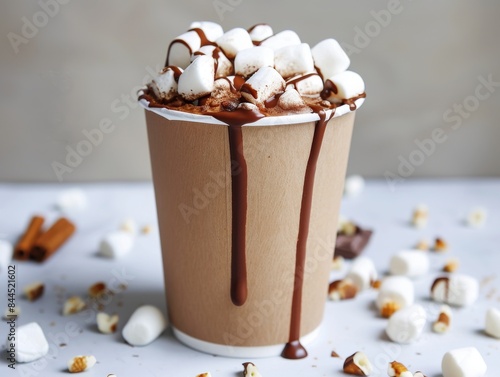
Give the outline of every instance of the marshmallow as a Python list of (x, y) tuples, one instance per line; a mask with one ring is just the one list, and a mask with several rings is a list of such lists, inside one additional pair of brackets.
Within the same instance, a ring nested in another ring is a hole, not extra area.
[(266, 24), (258, 24), (253, 26), (253, 27), (249, 29), (249, 34), (253, 42), (260, 42), (270, 37), (274, 34), (273, 30), (271, 26)]
[(261, 68), (248, 79), (241, 89), (242, 96), (248, 101), (256, 105), (262, 104), (271, 97), (279, 93), (284, 91), (285, 86), (285, 82), (282, 77), (274, 68), (265, 66)]
[(179, 36), (171, 42), (168, 51), (167, 65), (171, 65), (179, 67), (184, 69), (189, 66), (192, 53), (198, 50), (201, 46), (201, 40), (198, 34), (194, 31), (189, 31)]
[[(17, 327), (16, 332), (16, 338), (13, 342), (15, 351), (15, 358), (17, 362), (21, 363), (34, 361), (46, 355), (49, 350), (49, 345), (40, 326), (35, 321), (27, 324)], [(10, 341), (7, 341), (7, 349), (11, 349)]]
[(389, 318), (386, 329), (386, 333), (391, 340), (397, 343), (404, 344), (410, 343), (418, 339), (422, 332), (426, 322), (426, 313), (423, 307), (419, 305), (412, 305), (396, 312)]
[(455, 274), (448, 277), (441, 277), (436, 279), (433, 283), (431, 289), (431, 296), (434, 301), (441, 302), (456, 306), (465, 306), (470, 305), (475, 302), (478, 297), (479, 291), (479, 283), (475, 278), (465, 275)]
[(374, 265), (372, 260), (367, 257), (362, 256), (357, 258), (353, 263), (349, 272), (346, 277), (352, 280), (357, 287), (358, 291), (362, 291), (371, 287), (371, 282), (377, 280), (377, 272)]
[(429, 269), (429, 259), (428, 254), (423, 252), (419, 250), (403, 250), (394, 255), (391, 259), (390, 264), (389, 270), (392, 275), (404, 275), (410, 277), (414, 277), (421, 276), (427, 273)]
[(474, 228), (478, 228), (482, 227), (485, 223), (487, 218), (487, 212), (485, 208), (477, 207), (479, 208), (475, 208), (470, 211), (467, 217), (467, 221), (466, 221), (468, 226)]
[(500, 339), (500, 309), (491, 308), (487, 311), (486, 315), (485, 328), (485, 332), (489, 335), (496, 338)]
[(340, 102), (345, 99), (353, 98), (362, 94), (365, 90), (365, 85), (363, 80), (360, 75), (354, 72), (350, 71), (346, 71), (332, 76), (326, 80), (325, 84), (325, 88), (333, 87), (335, 89), (331, 90), (328, 99), (331, 102)]
[(286, 84), (287, 88), (293, 88), (297, 90), (302, 96), (316, 96), (320, 94), (323, 89), (323, 81), (319, 75), (315, 73), (308, 73), (299, 75), (291, 78), (287, 80)]
[(214, 42), (220, 37), (224, 34), (222, 26), (216, 23), (208, 21), (200, 21), (196, 22), (192, 22), (189, 29), (193, 29), (197, 28), (202, 30), (205, 35), (205, 36), (209, 41)]
[(2, 273), (8, 269), (8, 265), (9, 265), (12, 259), (13, 253), (13, 247), (11, 243), (5, 240), (0, 239), (0, 272)]
[(184, 71), (179, 78), (178, 85), (178, 92), (185, 100), (192, 101), (208, 94), (210, 94), (213, 89), (214, 83), (214, 61), (212, 57), (202, 55), (193, 61)]
[(95, 357), (91, 355), (87, 356), (86, 355), (82, 355), (80, 356), (76, 356), (67, 361), (68, 371), (71, 373), (77, 373), (86, 371), (93, 367), (96, 363), (96, 359)]
[(298, 35), (293, 31), (289, 30), (285, 30), (270, 37), (262, 41), (261, 46), (269, 47), (275, 51), (283, 47), (294, 45), (300, 45), (301, 41)]
[(152, 342), (165, 330), (167, 323), (161, 311), (154, 306), (149, 305), (145, 305), (136, 309), (123, 329), (122, 334), (123, 338), (130, 344), (134, 346), (143, 346)]
[(193, 61), (200, 56), (205, 55), (209, 56), (216, 60), (217, 69), (215, 74), (215, 78), (227, 77), (231, 75), (233, 71), (233, 65), (220, 48), (211, 45), (207, 45), (200, 48), (192, 57)]
[(443, 377), (481, 377), (485, 375), (487, 370), (487, 365), (477, 349), (473, 347), (467, 347), (449, 351), (444, 356), (442, 360), (442, 371)]
[(58, 197), (56, 203), (57, 208), (62, 211), (65, 212), (75, 211), (79, 211), (83, 210), (87, 208), (87, 196), (83, 190), (75, 188), (76, 189), (71, 189), (63, 191)]
[(247, 363), (243, 363), (244, 370), (243, 372), (243, 376), (246, 377), (262, 377), (262, 376), (255, 365), (256, 364), (254, 364), (250, 362), (245, 362)]
[(275, 57), (274, 61), (276, 70), (280, 73), (283, 78), (286, 78), (312, 71), (314, 70), (314, 64), (310, 48), (307, 43), (302, 43), (302, 44), (286, 46), (275, 50)]
[[(177, 95), (177, 90), (178, 86), (175, 72), (172, 68), (166, 67), (154, 79), (151, 83), (150, 87), (154, 92), (157, 97), (168, 101)], [(182, 69), (178, 68), (180, 69), (182, 73)]]
[(134, 242), (134, 238), (133, 234), (122, 230), (121, 230), (108, 233), (100, 243), (100, 255), (109, 258), (119, 258), (129, 253), (133, 246)]
[(355, 197), (361, 194), (364, 189), (365, 185), (365, 181), (363, 177), (359, 175), (352, 175), (348, 177), (347, 177), (345, 181), (344, 188), (344, 195), (348, 197)]
[(298, 92), (294, 89), (289, 89), (284, 92), (278, 99), (278, 106), (286, 110), (294, 110), (298, 111), (302, 109), (308, 109), (305, 111), (310, 112), (309, 108), (304, 101)]
[(228, 31), (216, 40), (217, 45), (221, 48), (229, 59), (235, 58), (238, 52), (249, 48), (253, 47), (253, 43), (248, 32), (242, 28), (235, 28)]
[(134, 236), (136, 236), (138, 231), (138, 229), (136, 221), (132, 218), (127, 218), (121, 223), (120, 228), (120, 230), (129, 233)]
[(331, 38), (321, 41), (311, 49), (315, 67), (325, 79), (340, 73), (346, 71), (350, 64), (350, 60), (348, 56), (336, 40)]
[(247, 77), (254, 73), (260, 68), (265, 66), (274, 67), (274, 52), (271, 48), (260, 46), (255, 47), (240, 51), (236, 56), (234, 62), (235, 73), (242, 76)]
[[(388, 305), (392, 305), (395, 311), (412, 305), (414, 301), (414, 287), (412, 281), (404, 276), (389, 276), (383, 280), (379, 289), (378, 295), (375, 303), (380, 311), (387, 310)], [(389, 313), (389, 316), (393, 313)]]

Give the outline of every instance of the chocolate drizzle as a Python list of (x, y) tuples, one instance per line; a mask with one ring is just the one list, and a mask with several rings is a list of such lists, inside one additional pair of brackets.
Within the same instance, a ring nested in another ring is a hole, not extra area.
[(315, 177), (317, 163), (319, 156), (327, 124), (333, 115), (331, 114), (330, 119), (326, 119), (326, 112), (322, 109), (312, 109), (317, 112), (320, 118), (316, 123), (309, 157), (306, 168), (302, 197), (300, 215), (298, 237), (296, 249), (296, 254), (295, 271), (290, 324), (289, 342), (286, 344), (281, 356), (288, 359), (299, 359), (307, 356), (307, 352), (304, 347), (299, 343), (300, 335), (302, 304), (302, 299), (307, 242), (308, 237)]
[(304, 74), (304, 75), (296, 77), (294, 77), (286, 81), (286, 86), (291, 85), (297, 86), (295, 85), (300, 82), (313, 76), (319, 76), (319, 74), (314, 72), (312, 73)]

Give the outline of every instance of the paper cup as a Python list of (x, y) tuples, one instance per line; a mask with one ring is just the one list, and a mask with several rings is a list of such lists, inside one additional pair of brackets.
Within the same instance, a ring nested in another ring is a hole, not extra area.
[[(234, 305), (230, 297), (231, 280), (232, 215), (231, 160), (227, 126), (211, 117), (147, 107), (147, 101), (141, 100), (145, 109), (162, 250), (168, 314), (174, 333), (180, 341), (195, 349), (224, 356), (257, 357), (279, 355), (289, 340), (299, 222), (306, 169), (318, 115), (312, 114), (264, 118), (242, 127), (243, 151), (247, 165), (246, 260), (248, 295), (244, 305)], [(342, 105), (327, 125), (316, 168), (302, 288), (300, 335), (303, 344), (314, 337), (322, 321), (337, 227), (337, 222), (355, 113)]]

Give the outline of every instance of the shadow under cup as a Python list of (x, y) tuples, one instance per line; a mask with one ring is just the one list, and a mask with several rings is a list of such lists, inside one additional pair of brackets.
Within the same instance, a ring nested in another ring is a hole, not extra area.
[[(212, 117), (202, 116), (183, 119), (179, 112), (147, 108), (145, 104), (147, 127), (163, 259), (168, 314), (175, 336), (190, 347), (213, 354), (240, 357), (259, 357), (279, 355), (290, 338), (298, 234), (305, 177), (318, 115), (308, 113), (306, 122), (290, 124), (292, 116), (280, 117), (288, 124), (242, 125), (243, 153), (247, 167), (247, 200), (245, 241), (247, 297), (243, 305), (234, 305), (231, 299), (232, 249), (232, 182), (235, 166), (232, 162), (227, 125), (216, 124)], [(339, 208), (344, 182), (355, 112), (348, 112), (333, 118), (327, 123), (315, 171), (301, 295), (300, 332), (301, 342), (305, 343), (314, 336), (322, 320), (335, 241)]]

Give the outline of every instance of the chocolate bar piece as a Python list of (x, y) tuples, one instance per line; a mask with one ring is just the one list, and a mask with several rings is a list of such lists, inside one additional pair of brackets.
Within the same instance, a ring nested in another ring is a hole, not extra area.
[(368, 243), (372, 235), (373, 231), (363, 229), (356, 225), (356, 229), (353, 235), (348, 235), (342, 232), (338, 232), (337, 235), (334, 256), (341, 256), (347, 259), (353, 259), (360, 255)]

